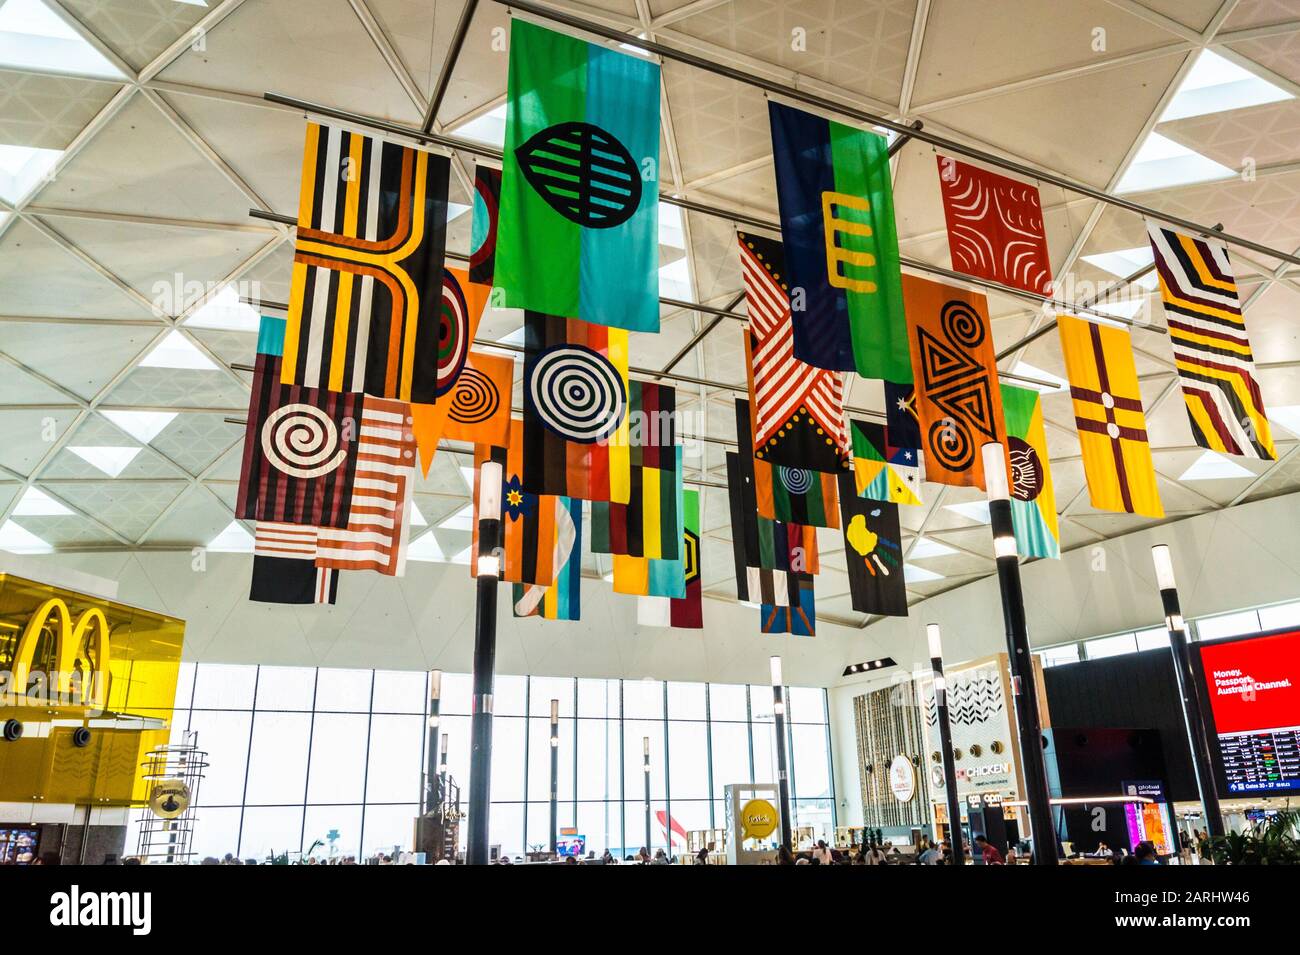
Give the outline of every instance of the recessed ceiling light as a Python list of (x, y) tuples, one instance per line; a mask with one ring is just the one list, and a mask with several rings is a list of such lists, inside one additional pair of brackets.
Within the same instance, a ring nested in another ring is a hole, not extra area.
[[(64, 151), (60, 150), (0, 143), (0, 197), (11, 203), (17, 203), (24, 199), (32, 190), (45, 180), (57, 164)], [(4, 37), (0, 34), (0, 47)]]
[(9, 520), (0, 526), (0, 549), (14, 554), (33, 554), (50, 553), (54, 550), (50, 544), (13, 521)]
[(12, 511), (15, 516), (63, 516), (70, 515), (74, 512), (36, 487), (28, 487)]
[(1245, 108), (1294, 98), (1291, 94), (1213, 51), (1203, 50), (1160, 118), (1161, 122)]
[(989, 524), (991, 520), (989, 514), (988, 501), (971, 501), (960, 503), (943, 505), (946, 509), (975, 522), (983, 524)]
[(896, 661), (890, 657), (885, 657), (874, 660), (853, 664), (846, 666), (842, 674), (845, 677), (873, 671), (896, 665)]
[(140, 361), (139, 366), (191, 370), (217, 370), (217, 365), (210, 359), (182, 333), (173, 329)]
[(260, 329), (261, 317), (257, 310), (240, 300), (239, 294), (234, 286), (226, 285), (211, 296), (184, 321), (185, 326), (255, 333)]
[[(1153, 264), (1155, 258), (1149, 244), (1141, 247), (1086, 255), (1082, 256), (1083, 260), (1110, 274), (1121, 278), (1125, 278)], [(1134, 281), (1141, 287), (1152, 290), (1158, 286), (1158, 275), (1154, 270)]]
[(950, 555), (958, 552), (950, 547), (930, 538), (922, 538), (916, 541), (910, 552), (909, 556), (914, 559), (922, 559)]
[(930, 582), (945, 579), (944, 575), (910, 564), (904, 564), (904, 582), (911, 583)]
[(254, 549), (254, 537), (237, 521), (231, 521), (223, 530), (206, 545), (207, 550), (213, 552), (240, 553), (252, 553)]
[(166, 412), (115, 410), (101, 412), (106, 418), (123, 431), (144, 444), (148, 444), (179, 415), (175, 412)]
[(117, 477), (137, 455), (141, 449), (137, 447), (111, 446), (69, 446), (68, 450), (77, 455), (96, 468), (111, 477)]
[(40, 71), (118, 78), (125, 78), (122, 73), (56, 13), (39, 0), (8, 0), (0, 6), (0, 65)]
[(1129, 193), (1234, 177), (1235, 171), (1156, 132), (1151, 131), (1116, 187), (1116, 193)]
[(1252, 478), (1254, 474), (1228, 457), (1212, 451), (1205, 451), (1198, 459), (1181, 474), (1179, 480), (1186, 481)]

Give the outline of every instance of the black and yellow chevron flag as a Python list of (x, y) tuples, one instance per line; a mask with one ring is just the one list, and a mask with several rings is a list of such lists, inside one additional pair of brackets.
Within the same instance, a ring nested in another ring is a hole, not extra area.
[(1148, 221), (1147, 226), (1159, 278), (1171, 343), (1193, 434), (1198, 445), (1217, 452), (1262, 459), (1275, 460), (1276, 455), (1242, 315), (1235, 279), (1225, 247)]

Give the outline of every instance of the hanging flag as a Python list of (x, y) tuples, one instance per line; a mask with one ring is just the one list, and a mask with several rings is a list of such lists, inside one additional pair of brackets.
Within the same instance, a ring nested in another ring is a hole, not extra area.
[(681, 468), (682, 449), (676, 438), (675, 388), (633, 380), (629, 382), (629, 419), (630, 489), (627, 504), (592, 501), (591, 550), (595, 552), (661, 559), (676, 559), (678, 555), (676, 474)]
[(700, 557), (701, 557), (700, 539), (699, 490), (684, 490), (684, 524), (683, 547), (686, 595), (681, 599), (647, 596), (638, 598), (638, 624), (643, 626), (668, 627), (683, 629), (702, 629), (703, 625)]
[(921, 429), (916, 404), (915, 384), (901, 384), (885, 381), (884, 385), (886, 420), (886, 426), (889, 438), (896, 447), (922, 448)]
[(1038, 188), (1033, 184), (1013, 179), (944, 155), (936, 155), (953, 270), (1044, 296), (1052, 295), (1052, 270), (1044, 229), (1043, 213)]
[(846, 568), (848, 573), (852, 607), (859, 612), (887, 616), (906, 616), (908, 612), (898, 508), (896, 504), (860, 498), (848, 492), (847, 486), (841, 497), (845, 543)]
[(757, 515), (753, 478), (746, 468), (743, 456), (734, 452), (727, 452), (727, 469), (730, 519), (738, 597), (742, 601), (750, 600), (750, 585), (759, 579), (753, 575), (760, 570), (815, 574), (821, 571), (815, 527), (770, 520)]
[(488, 445), (506, 446), (509, 441), (513, 379), (515, 363), (513, 357), (471, 352), (453, 387), (448, 401), (441, 403), (438, 407), (446, 406), (447, 412), (442, 435), (448, 439)]
[(444, 265), (449, 159), (417, 148), (338, 128), (308, 123), (282, 372), (282, 383), (339, 392), (363, 393), (411, 402), (433, 403), (438, 390), (439, 287)]
[(513, 612), (515, 617), (538, 616), (548, 620), (580, 620), (580, 585), (582, 574), (582, 500), (570, 498), (555, 498), (557, 531), (552, 562), (559, 568), (554, 583), (548, 586), (513, 583)]
[(249, 601), (283, 604), (336, 604), (338, 575), (335, 570), (317, 566), (317, 528), (312, 526), (259, 521), (255, 526), (255, 539), (252, 576)]
[(1225, 246), (1147, 221), (1147, 228), (1159, 277), (1167, 323), (1190, 425), (1197, 445), (1217, 452), (1267, 460), (1277, 459), (1271, 431), (1256, 377), (1252, 350), (1246, 332), (1233, 270)]
[(685, 535), (684, 522), (685, 495), (680, 455), (682, 448), (676, 447), (677, 467), (672, 474), (675, 502), (671, 525), (664, 528), (664, 535), (672, 534), (677, 544), (676, 557), (660, 559), (619, 554), (612, 555), (613, 573), (613, 588), (616, 593), (644, 596), (656, 596), (682, 599), (686, 598), (686, 581), (687, 577), (686, 556), (680, 543)]
[(854, 419), (850, 421), (856, 493), (860, 497), (899, 504), (920, 505), (923, 474), (922, 451), (917, 447), (896, 447), (891, 442), (892, 437), (886, 425)]
[(1002, 383), (1001, 387), (1011, 471), (1009, 484), (1014, 529), (1018, 552), (1023, 556), (1055, 559), (1060, 557), (1059, 528), (1040, 397), (1037, 391)]
[(356, 423), (362, 410), (363, 395), (281, 384), (281, 357), (263, 353), (257, 356), (245, 437), (236, 513), (239, 519), (346, 528), (349, 522), (349, 507), (357, 465)]
[(913, 371), (909, 360), (887, 140), (883, 137), (773, 102), (769, 103), (776, 178), (789, 287), (799, 293), (792, 301), (794, 355), (802, 361), (825, 369), (855, 371), (864, 377), (910, 383)]
[(533, 494), (524, 490), (522, 481), (523, 457), (521, 419), (515, 418), (511, 421), (510, 442), (507, 448), (479, 445), (475, 447), (475, 481), (473, 504), (470, 575), (477, 578), (478, 550), (478, 507), (482, 464), (489, 459), (501, 464), (503, 477), (501, 530), (502, 542), (501, 579), (519, 583), (549, 586), (555, 582), (567, 550), (560, 547), (561, 559), (556, 558), (557, 541), (564, 518), (558, 514), (567, 510), (562, 498)]
[(524, 353), (523, 487), (529, 492), (627, 504), (630, 498), (630, 465), (628, 419), (628, 333), (624, 330), (529, 312), (525, 314)]
[(357, 462), (346, 528), (321, 527), (318, 534), (317, 566), (341, 570), (373, 570), (389, 576), (404, 575), (414, 479), (415, 445), (410, 407), (406, 402), (365, 396), (363, 402), (357, 446)]
[(1005, 444), (1005, 428), (985, 295), (906, 274), (903, 279), (913, 363), (916, 373), (915, 394), (926, 465), (926, 480), (949, 485), (985, 487), (981, 446), (989, 441)]
[(553, 32), (515, 17), (511, 25), (506, 124), (494, 284), (504, 292), (502, 305), (637, 331), (658, 332), (658, 215), (660, 120), (660, 67), (654, 62)]
[(766, 519), (815, 526), (838, 527), (837, 475), (829, 472), (812, 470), (800, 467), (785, 467), (754, 459), (744, 436), (752, 433), (749, 401), (736, 399), (736, 426), (745, 472), (756, 496), (757, 514)]
[(1092, 323), (1072, 316), (1059, 315), (1058, 324), (1091, 504), (1098, 509), (1131, 513), (1157, 518), (1165, 515), (1159, 497), (1129, 333), (1124, 329)]
[(779, 241), (739, 232), (740, 255), (750, 322), (746, 336), (746, 357), (750, 400), (754, 408), (753, 451), (755, 458), (776, 464), (838, 473), (847, 466), (841, 374), (804, 363), (795, 358), (784, 254)]
[(750, 592), (760, 598), (760, 614), (761, 632), (765, 634), (788, 633), (792, 635), (814, 636), (816, 616), (813, 576), (809, 574), (779, 571), (751, 570)]
[(492, 167), (476, 165), (475, 173), (471, 228), (469, 281), (491, 287), (494, 276), (498, 217), (501, 189), (501, 171)]

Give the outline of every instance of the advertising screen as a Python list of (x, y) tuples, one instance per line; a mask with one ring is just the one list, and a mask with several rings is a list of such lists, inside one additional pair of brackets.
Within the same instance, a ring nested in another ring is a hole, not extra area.
[(584, 835), (566, 835), (557, 839), (556, 848), (557, 855), (561, 857), (581, 857), (585, 850), (586, 839)]
[(1221, 761), (1222, 779), (1225, 795), (1285, 792), (1300, 792), (1300, 631), (1292, 630), (1197, 645)]

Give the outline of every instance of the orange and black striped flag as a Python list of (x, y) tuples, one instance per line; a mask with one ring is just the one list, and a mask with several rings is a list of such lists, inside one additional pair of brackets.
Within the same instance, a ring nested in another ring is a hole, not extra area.
[(282, 375), (283, 383), (430, 404), (437, 395), (440, 318), (443, 283), (449, 159), (420, 149), (339, 128), (308, 123)]

